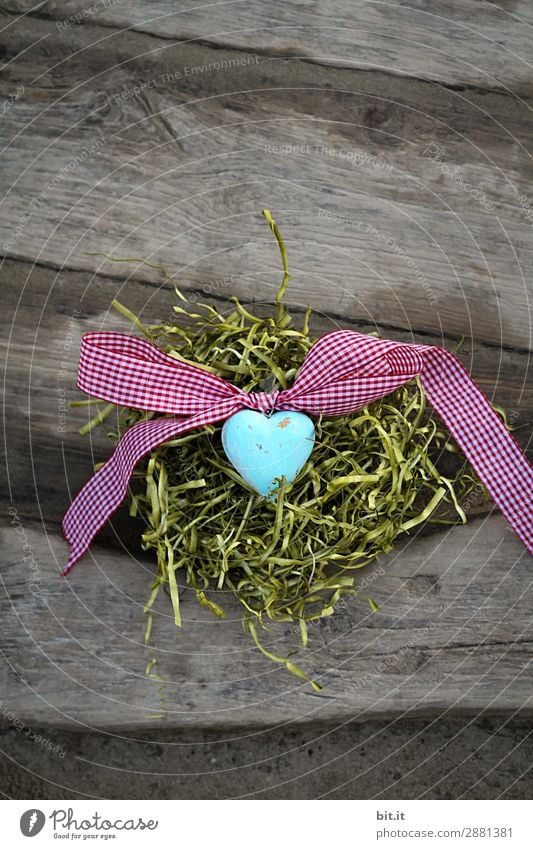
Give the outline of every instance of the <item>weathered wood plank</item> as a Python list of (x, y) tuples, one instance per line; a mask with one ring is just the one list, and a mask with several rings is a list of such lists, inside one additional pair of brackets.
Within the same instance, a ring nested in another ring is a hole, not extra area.
[[(255, 289), (272, 294), (278, 278), (278, 259), (258, 211), (270, 205), (279, 218), (290, 249), (293, 300), (339, 316), (431, 332), (470, 336), (497, 345), (530, 348), (531, 214), (521, 196), (533, 171), (525, 145), (532, 131), (530, 106), (502, 93), (460, 94), (417, 81), (389, 80), (377, 74), (309, 66), (296, 61), (266, 62), (176, 80), (164, 78), (190, 63), (233, 55), (226, 51), (172, 44), (173, 59), (162, 49), (161, 40), (140, 34), (117, 37), (111, 58), (108, 42), (94, 46), (90, 27), (72, 27), (62, 51), (49, 86), (50, 60), (43, 42), (12, 64), (26, 88), (23, 96), (7, 110), (0, 131), (7, 144), (0, 165), (9, 189), (0, 206), (0, 244), (6, 254), (53, 265), (116, 274), (117, 267), (91, 253), (141, 257), (166, 266), (194, 289), (213, 279), (230, 278), (233, 291), (243, 297)], [(53, 23), (29, 19), (28, 29), (13, 35), (10, 49), (20, 51), (39, 36), (53, 37)], [(154, 283), (161, 280), (160, 273), (141, 264), (128, 270), (134, 277)], [(7, 98), (16, 78), (7, 75), (2, 92)], [(154, 83), (138, 95), (131, 91), (136, 83)], [(142, 58), (133, 61), (131, 37)]]
[[(154, 323), (171, 316), (176, 297), (170, 284), (159, 286), (132, 280), (123, 288), (121, 280), (107, 279), (80, 272), (61, 272), (9, 260), (0, 271), (4, 310), (0, 318), (0, 333), (7, 339), (6, 350), (7, 365), (5, 391), (8, 413), (5, 426), (9, 488), (2, 497), (14, 501), (23, 516), (43, 519), (57, 526), (71, 498), (91, 473), (94, 463), (106, 459), (111, 451), (111, 443), (99, 429), (86, 438), (77, 432), (90, 416), (86, 408), (69, 409), (69, 402), (83, 397), (76, 388), (76, 374), (81, 334), (94, 329), (132, 331), (131, 324), (111, 307), (111, 300), (117, 295), (147, 323)], [(532, 449), (530, 437), (533, 418), (533, 384), (528, 380), (529, 358), (526, 353), (466, 342), (460, 351), (461, 358), (488, 396), (507, 410), (515, 427), (517, 439), (524, 449)], [(125, 510), (112, 521), (117, 535), (136, 550), (140, 526), (127, 518)], [(386, 332), (393, 338), (437, 344), (443, 340), (425, 335), (413, 335), (389, 327)], [(480, 496), (468, 499), (468, 514), (486, 513), (491, 507)], [(312, 327), (316, 336), (335, 328), (336, 322), (318, 315)], [(363, 332), (372, 331), (373, 327), (363, 323), (343, 322)], [(219, 301), (231, 294), (223, 286), (215, 290)], [(114, 530), (107, 529), (106, 538), (116, 543)], [(445, 344), (452, 349), (457, 340), (447, 339)]]
[[(193, 3), (183, 9), (172, 0), (154, 0), (148, 5), (142, 0), (130, 0), (126, 3), (109, 1), (81, 11), (75, 0), (56, 0), (40, 5), (36, 13), (53, 18), (61, 35), (69, 34), (76, 22), (120, 29), (132, 29), (173, 41), (196, 40), (220, 46), (283, 56), (298, 56), (317, 63), (354, 68), (385, 69), (396, 75), (418, 76), (448, 83), (467, 83), (489, 88), (498, 86), (530, 89), (529, 64), (532, 54), (530, 32), (533, 17), (528, 0), (515, 0), (509, 9), (503, 4), (473, 4), (464, 0), (447, 0), (429, 8), (427, 3), (375, 2), (356, 3), (344, 0), (322, 3), (278, 2), (262, 3), (257, 0), (217, 4)], [(1, 6), (12, 13), (28, 12), (33, 4), (27, 0), (6, 0)], [(110, 38), (107, 33), (96, 30), (93, 38)]]
[[(23, 537), (14, 523), (3, 530), (0, 545), (0, 574), (3, 590), (0, 640), (5, 660), (0, 669), (3, 710), (30, 724), (100, 728), (145, 726), (196, 727), (266, 726), (280, 723), (433, 714), (445, 711), (468, 713), (484, 711), (532, 714), (529, 660), (533, 635), (531, 625), (532, 587), (530, 558), (500, 517), (495, 517), (412, 543), (361, 572), (361, 595), (371, 594), (381, 605), (381, 612), (372, 614), (363, 598), (351, 599), (335, 617), (310, 629), (310, 647), (298, 651), (297, 636), (285, 627), (264, 634), (265, 645), (276, 652), (296, 650), (295, 659), (326, 686), (319, 695), (261, 656), (240, 629), (238, 609), (223, 596), (230, 615), (227, 621), (213, 621), (185, 591), (182, 606), (184, 626), (178, 631), (172, 621), (169, 598), (162, 598), (157, 608), (151, 648), (142, 647), (143, 607), (149, 588), (151, 565), (98, 547), (64, 580), (56, 568), (65, 559), (65, 542), (31, 524), (22, 524)], [(144, 666), (151, 655), (157, 659), (156, 671), (167, 681), (163, 711), (159, 699), (158, 682), (144, 678)], [(22, 563), (22, 544), (28, 545), (37, 566)]]
[[(139, 256), (169, 268), (186, 291), (203, 290), (217, 298), (234, 293), (246, 300), (271, 300), (280, 277), (278, 256), (258, 212), (269, 205), (281, 222), (289, 247), (293, 275), (289, 301), (322, 311), (317, 332), (342, 324), (368, 330), (379, 324), (392, 337), (450, 344), (463, 334), (469, 339), (460, 356), (491, 398), (507, 407), (518, 426), (532, 421), (533, 389), (528, 377), (532, 256), (527, 186), (531, 178), (530, 7), (520, 0), (509, 11), (487, 3), (481, 19), (476, 5), (450, 0), (433, 13), (424, 6), (339, 1), (335, 6), (232, 4), (176, 11), (174, 4), (110, 4), (84, 26), (56, 26), (77, 10), (74, 3), (42, 4), (37, 13), (51, 20), (3, 15), (0, 46), (5, 52), (1, 89), (0, 174), (7, 191), (0, 201), (0, 249), (10, 258), (2, 264), (7, 371), (8, 521), (0, 542), (2, 695), (5, 708), (32, 725), (219, 727), (454, 712), (501, 711), (530, 713), (531, 561), (500, 516), (491, 516), (445, 532), (405, 539), (393, 554), (361, 574), (382, 612), (371, 615), (363, 599), (351, 600), (333, 619), (311, 629), (311, 647), (302, 653), (295, 634), (282, 628), (264, 636), (266, 645), (280, 653), (296, 650), (295, 659), (326, 685), (320, 696), (262, 658), (241, 631), (235, 606), (226, 622), (213, 621), (184, 591), (184, 629), (175, 630), (166, 597), (159, 600), (151, 650), (142, 646), (143, 614), (154, 563), (136, 556), (135, 529), (116, 518), (117, 540), (132, 555), (97, 545), (66, 581), (57, 575), (67, 553), (56, 527), (72, 493), (110, 449), (104, 436), (85, 441), (76, 434), (84, 413), (63, 411), (73, 397), (79, 337), (85, 329), (129, 329), (108, 307), (117, 296), (149, 321), (170, 314), (172, 291), (161, 272), (143, 264), (115, 265), (91, 252)], [(150, 655), (167, 684), (163, 711), (156, 682), (143, 676)], [(25, 12), (31, 4), (9, 0), (1, 8)], [(527, 426), (516, 434), (525, 448), (529, 435)]]

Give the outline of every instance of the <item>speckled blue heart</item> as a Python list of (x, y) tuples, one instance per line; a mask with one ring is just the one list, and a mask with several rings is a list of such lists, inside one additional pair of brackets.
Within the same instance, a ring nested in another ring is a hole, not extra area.
[(315, 432), (312, 420), (306, 414), (295, 412), (277, 412), (270, 416), (246, 408), (236, 413), (225, 422), (222, 431), (222, 443), (227, 457), (242, 477), (255, 491), (264, 496), (274, 497), (279, 484), (276, 480), (284, 477), (288, 485), (293, 482), (312, 452)]

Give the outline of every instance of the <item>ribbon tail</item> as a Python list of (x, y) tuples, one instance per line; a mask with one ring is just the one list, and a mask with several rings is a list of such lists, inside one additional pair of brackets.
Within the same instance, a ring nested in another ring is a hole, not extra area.
[(447, 426), (504, 516), (528, 549), (533, 555), (533, 468), (519, 447), (514, 438), (462, 364), (453, 354), (443, 348), (433, 347), (424, 350), (424, 369), (421, 375), (422, 384), (430, 402)]
[(120, 505), (126, 495), (131, 474), (141, 458), (159, 445), (189, 430), (221, 420), (227, 416), (230, 408), (236, 406), (233, 399), (229, 404), (225, 401), (213, 406), (209, 412), (182, 419), (159, 418), (139, 423), (128, 429), (119, 442), (110, 458), (102, 467), (83, 487), (72, 502), (63, 519), (62, 526), (64, 535), (70, 545), (70, 553), (67, 565), (61, 574), (66, 575), (87, 550), (94, 537)]

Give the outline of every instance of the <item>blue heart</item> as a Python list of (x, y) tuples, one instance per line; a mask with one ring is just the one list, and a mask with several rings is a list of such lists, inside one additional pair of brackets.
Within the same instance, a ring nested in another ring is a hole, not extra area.
[(315, 432), (313, 421), (304, 414), (296, 412), (277, 412), (270, 416), (247, 409), (238, 412), (229, 418), (225, 423), (222, 430), (222, 443), (227, 457), (248, 484), (262, 496), (273, 495), (278, 484), (275, 479), (284, 476), (288, 484), (292, 483), (312, 452)]

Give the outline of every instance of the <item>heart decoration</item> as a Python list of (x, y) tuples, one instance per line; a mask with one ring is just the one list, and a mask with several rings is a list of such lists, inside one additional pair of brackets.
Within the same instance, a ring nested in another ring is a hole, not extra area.
[(255, 491), (264, 496), (274, 497), (278, 485), (276, 478), (284, 477), (289, 485), (293, 482), (312, 452), (315, 432), (314, 425), (311, 419), (303, 413), (281, 411), (269, 416), (253, 410), (244, 409), (231, 416), (224, 424), (222, 431), (222, 442), (224, 450), (229, 460), (243, 478)]

